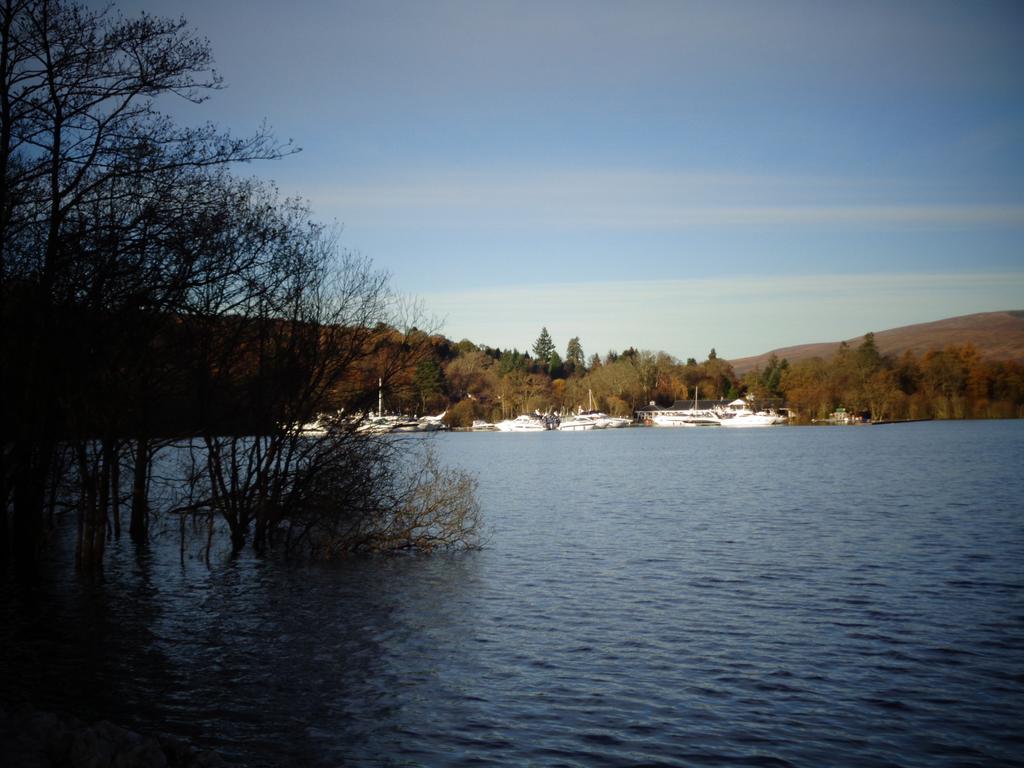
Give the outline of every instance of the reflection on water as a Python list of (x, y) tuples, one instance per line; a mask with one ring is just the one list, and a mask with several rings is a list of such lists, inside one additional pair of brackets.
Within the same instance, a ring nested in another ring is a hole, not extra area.
[(490, 549), (456, 556), (358, 559), (319, 566), (289, 567), (248, 559), (179, 566), (176, 541), (159, 542), (140, 560), (127, 545), (115, 547), (103, 581), (87, 582), (57, 569), (35, 611), (8, 595), (2, 604), (3, 696), (192, 739), (241, 764), (401, 764), (932, 765), (1022, 765), (1024, 708), (1024, 479), (1024, 423), (1001, 422), (760, 431), (620, 430), (601, 433), (524, 435), (454, 434), (438, 438), (446, 459), (477, 472), (490, 530)]

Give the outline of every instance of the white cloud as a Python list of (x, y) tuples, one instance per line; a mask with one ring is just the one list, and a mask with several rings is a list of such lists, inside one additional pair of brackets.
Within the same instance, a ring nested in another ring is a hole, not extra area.
[(703, 227), (739, 226), (988, 227), (1024, 227), (1024, 205), (1012, 203), (922, 202), (907, 198), (907, 191), (887, 180), (865, 181), (804, 177), (745, 176), (740, 174), (630, 171), (495, 172), (487, 173), (415, 173), (399, 177), (306, 190), (315, 207), (342, 220), (358, 222), (361, 226), (393, 229), (466, 230), (543, 228), (549, 230), (679, 230)]

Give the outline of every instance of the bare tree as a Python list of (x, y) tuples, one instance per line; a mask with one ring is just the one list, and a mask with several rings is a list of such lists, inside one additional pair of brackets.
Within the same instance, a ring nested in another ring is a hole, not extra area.
[[(198, 102), (221, 83), (211, 71), (209, 45), (189, 32), (184, 21), (146, 16), (126, 20), (109, 10), (95, 12), (61, 0), (3, 0), (0, 9), (0, 284), (4, 305), (3, 421), (10, 432), (3, 451), (4, 529), (12, 509), (15, 543), (0, 553), (5, 559), (11, 547), (30, 570), (41, 539), (45, 490), (61, 440), (84, 436), (78, 413), (86, 392), (104, 385), (96, 370), (109, 359), (90, 347), (110, 328), (96, 317), (152, 301), (150, 276), (144, 268), (132, 281), (121, 250), (109, 247), (147, 236), (150, 214), (170, 209), (135, 205), (135, 195), (165, 191), (178, 172), (279, 155), (288, 150), (263, 131), (239, 140), (210, 127), (180, 128), (156, 111), (153, 99), (170, 94)], [(118, 216), (89, 217), (103, 203), (117, 210)], [(101, 465), (117, 460), (110, 444), (99, 456)], [(102, 528), (106, 517), (96, 514), (88, 519)]]
[[(365, 259), (341, 251), (330, 231), (313, 222), (301, 201), (281, 200), (272, 186), (231, 176), (227, 165), (291, 152), (263, 130), (240, 140), (211, 127), (180, 128), (158, 112), (153, 100), (174, 95), (197, 103), (219, 87), (206, 41), (195, 37), (183, 21), (147, 16), (132, 19), (58, 0), (0, 0), (0, 171), (0, 290), (3, 296), (3, 419), (10, 432), (3, 444), (1, 558), (15, 550), (27, 570), (33, 566), (45, 524), (46, 495), (65, 449), (73, 459), (79, 515), (77, 558), (84, 567), (102, 563), (106, 539), (119, 533), (122, 497), (131, 500), (130, 532), (139, 542), (146, 538), (152, 456), (162, 439), (200, 436), (202, 449), (184, 509), (213, 528), (226, 524), (234, 551), (250, 542), (264, 552), (284, 530), (296, 540), (311, 541), (312, 513), (300, 506), (329, 481), (336, 493), (334, 512), (350, 520), (439, 507), (414, 484), (402, 491), (393, 465), (401, 456), (388, 444), (363, 442), (346, 417), (330, 440), (310, 441), (298, 426), (330, 407), (355, 410), (367, 401), (367, 371), (386, 380), (407, 369), (429, 349), (429, 336), (394, 320), (396, 304), (386, 277)], [(125, 495), (120, 478), (122, 463), (131, 467), (131, 492)]]
[[(398, 463), (399, 471), (394, 471), (395, 461), (386, 464), (392, 471), (386, 482), (377, 477), (370, 495), (353, 494), (346, 488), (353, 475), (334, 466), (320, 473), (315, 484), (311, 485), (302, 505), (295, 508), (303, 514), (290, 519), (286, 544), (290, 552), (298, 551), (322, 558), (329, 558), (354, 552), (391, 552), (410, 550), (422, 552), (477, 548), (483, 544), (484, 535), (480, 508), (476, 498), (476, 480), (466, 472), (441, 466), (428, 447), (422, 452), (415, 452)], [(350, 504), (349, 499), (376, 499), (376, 504)], [(385, 499), (380, 497), (384, 488), (388, 491)]]
[[(413, 329), (398, 334), (390, 321), (395, 304), (386, 274), (375, 270), (369, 261), (340, 250), (331, 232), (310, 222), (308, 212), (297, 200), (276, 201), (271, 189), (256, 189), (247, 206), (237, 206), (223, 261), (239, 264), (237, 275), (194, 291), (192, 310), (181, 326), (186, 340), (180, 355), (188, 360), (199, 407), (201, 443), (194, 443), (189, 497), (179, 512), (206, 521), (205, 530), (212, 535), (219, 525), (225, 526), (235, 553), (251, 541), (256, 552), (278, 551), (322, 556), (342, 550), (384, 549), (400, 519), (406, 521), (401, 546), (435, 549), (449, 532), (460, 529), (459, 544), (468, 541), (477, 519), (464, 510), (476, 504), (472, 497), (453, 503), (460, 493), (473, 493), (470, 485), (454, 483), (429, 500), (422, 471), (417, 482), (404, 483), (398, 467), (407, 465), (403, 443), (360, 434), (360, 408), (367, 401), (366, 371), (386, 369), (381, 377), (416, 366), (430, 337)], [(332, 407), (345, 409), (329, 420), (329, 435), (310, 439), (301, 426)]]

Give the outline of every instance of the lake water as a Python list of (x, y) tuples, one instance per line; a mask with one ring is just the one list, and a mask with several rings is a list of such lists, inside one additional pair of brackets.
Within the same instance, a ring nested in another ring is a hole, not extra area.
[(113, 719), (130, 727), (188, 737), (242, 765), (398, 765), (973, 766), (1024, 765), (1024, 422), (937, 422), (888, 426), (751, 430), (635, 429), (573, 434), (447, 434), (435, 439), (443, 459), (477, 473), (489, 531), (488, 549), (455, 556), (355, 559), (335, 564), (289, 568), (248, 558), (232, 563), (179, 565), (171, 540), (140, 563), (126, 544), (114, 549), (104, 584), (56, 571), (41, 609), (28, 613), (11, 597), (3, 601), (2, 699), (32, 698), (36, 706)]

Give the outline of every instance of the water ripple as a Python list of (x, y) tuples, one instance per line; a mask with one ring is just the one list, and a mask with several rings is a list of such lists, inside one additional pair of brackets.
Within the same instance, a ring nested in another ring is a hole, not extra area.
[(113, 547), (107, 583), (99, 588), (59, 573), (47, 587), (46, 614), (30, 616), (12, 595), (0, 602), (1, 676), (7, 697), (27, 696), (43, 707), (73, 709), (193, 740), (242, 765), (363, 765), (1024, 766), (1024, 510), (1019, 458), (1024, 454), (1024, 422), (1001, 422), (853, 429), (782, 429), (741, 436), (717, 431), (633, 430), (512, 440), (500, 435), (446, 435), (437, 442), (448, 459), (479, 473), (481, 498), (493, 530), (491, 549), (463, 556), (355, 560), (323, 567), (286, 568), (249, 559), (180, 568), (174, 541), (141, 566), (126, 545)]

